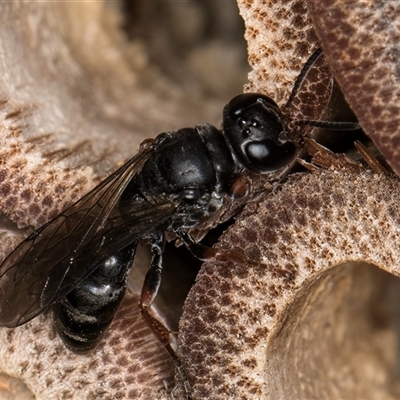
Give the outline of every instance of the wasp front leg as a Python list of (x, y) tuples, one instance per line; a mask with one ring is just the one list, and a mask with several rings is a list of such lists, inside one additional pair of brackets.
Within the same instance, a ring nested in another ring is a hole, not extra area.
[(192, 255), (199, 259), (199, 260), (204, 261), (215, 259), (222, 260), (229, 260), (241, 264), (247, 264), (252, 262), (246, 258), (246, 256), (232, 249), (226, 250), (214, 247), (209, 247), (204, 245), (200, 243), (196, 243), (190, 235), (184, 232), (176, 232), (179, 237), (185, 245)]
[(165, 347), (177, 365), (179, 361), (174, 350), (171, 345), (170, 335), (171, 333), (169, 329), (162, 323), (150, 314), (150, 309), (156, 296), (161, 283), (162, 267), (162, 256), (164, 245), (164, 238), (163, 234), (157, 234), (152, 237), (151, 242), (151, 247), (152, 255), (151, 264), (144, 281), (139, 302), (139, 306), (143, 317), (158, 339)]

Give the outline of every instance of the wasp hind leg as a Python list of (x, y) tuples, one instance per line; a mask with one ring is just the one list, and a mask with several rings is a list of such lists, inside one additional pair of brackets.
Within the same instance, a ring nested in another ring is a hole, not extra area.
[(162, 267), (162, 256), (164, 245), (164, 238), (162, 234), (157, 234), (151, 240), (151, 247), (152, 255), (151, 264), (145, 278), (140, 297), (139, 304), (140, 310), (143, 317), (160, 342), (164, 345), (166, 349), (176, 364), (179, 365), (179, 360), (171, 344), (170, 336), (171, 332), (166, 326), (149, 313), (161, 283)]

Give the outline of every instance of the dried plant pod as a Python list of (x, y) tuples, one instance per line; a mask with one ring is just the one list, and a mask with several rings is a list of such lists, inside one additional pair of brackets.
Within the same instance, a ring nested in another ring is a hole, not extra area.
[(307, 1), (308, 6), (317, 32), (335, 78), (340, 85), (347, 100), (365, 131), (372, 139), (377, 147), (397, 174), (400, 173), (400, 158), (398, 154), (400, 141), (399, 126), (399, 68), (398, 44), (399, 26), (399, 5), (394, 1), (353, 1), (338, 0), (326, 2)]
[(249, 81), (244, 90), (264, 93), (271, 97), (280, 105), (284, 105), (288, 99), (296, 79), (306, 61), (319, 46), (307, 9), (305, 2), (301, 0), (291, 1), (267, 1), (261, 2), (249, 0), (238, 1), (239, 10), (245, 22), (246, 30), (245, 37), (248, 43), (248, 61), (252, 70), (249, 74)]
[(184, 368), (193, 391), (193, 398), (233, 399), (304, 398), (395, 398), (398, 389), (395, 382), (398, 327), (396, 323), (399, 281), (376, 269), (377, 267), (399, 276), (400, 248), (398, 198), (400, 194), (399, 179), (366, 172), (361, 173), (317, 171), (312, 173), (293, 175), (280, 191), (267, 197), (262, 203), (248, 205), (233, 227), (224, 234), (218, 245), (224, 249), (241, 249), (250, 261), (245, 265), (222, 262), (204, 264), (186, 303), (180, 331), (180, 352), (184, 357)]

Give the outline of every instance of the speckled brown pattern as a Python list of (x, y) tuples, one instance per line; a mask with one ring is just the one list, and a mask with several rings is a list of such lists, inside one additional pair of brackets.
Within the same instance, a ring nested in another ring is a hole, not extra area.
[[(304, 66), (298, 77), (296, 77), (296, 84), (292, 92), (284, 109), (289, 115), (290, 119), (294, 121), (304, 119), (317, 120), (321, 120), (325, 113), (332, 93), (334, 82), (331, 72), (324, 55), (319, 48), (318, 52), (314, 53)], [(316, 53), (318, 55), (315, 59)]]
[[(49, 153), (43, 157), (38, 146), (38, 142), (45, 142), (51, 138), (39, 135), (28, 140), (22, 133), (29, 118), (29, 111), (14, 106), (5, 100), (0, 106), (0, 135), (2, 139), (0, 154), (0, 210), (21, 228), (27, 226), (36, 228), (43, 224), (56, 215), (68, 205), (77, 200), (97, 182), (91, 167), (76, 168), (72, 171), (67, 163), (63, 163), (61, 159), (62, 155), (55, 153), (52, 157)], [(63, 151), (64, 157), (68, 157)]]
[(238, 2), (239, 8), (246, 25), (246, 38), (248, 45), (249, 63), (252, 69), (249, 75), (249, 84), (245, 86), (245, 91), (256, 91), (264, 93), (273, 98), (278, 104), (284, 105), (288, 98), (295, 80), (305, 62), (318, 46), (316, 37), (304, 1), (300, 0), (290, 1), (285, 0), (273, 1), (262, 1), (247, 0)]
[(307, 1), (317, 30), (332, 70), (344, 93), (346, 98), (367, 134), (371, 137), (376, 145), (396, 172), (400, 174), (400, 158), (398, 149), (400, 145), (400, 109), (399, 104), (400, 90), (399, 47), (398, 40), (400, 33), (400, 3), (396, 1), (379, 0), (359, 1), (338, 0), (332, 1), (312, 1)]
[[(380, 336), (360, 334), (355, 327), (368, 325), (368, 309), (362, 309), (362, 300), (344, 288), (334, 289), (335, 283), (349, 280), (345, 287), (351, 287), (351, 282), (366, 279), (358, 268), (328, 268), (352, 261), (370, 263), (400, 276), (400, 213), (398, 205), (400, 186), (398, 178), (379, 176), (367, 171), (360, 174), (341, 172), (319, 172), (293, 176), (278, 193), (269, 195), (267, 199), (258, 205), (250, 204), (233, 227), (224, 234), (219, 247), (244, 251), (253, 265), (235, 265), (229, 262), (205, 264), (187, 301), (181, 325), (181, 352), (195, 399), (226, 399), (355, 398), (355, 393), (360, 394), (358, 398), (373, 399), (380, 390), (386, 392), (391, 372), (377, 362), (383, 357), (379, 347)], [(361, 342), (366, 344), (358, 356), (349, 359), (331, 343), (341, 329), (347, 333), (344, 341), (349, 349), (360, 347)], [(302, 325), (320, 297), (332, 305), (319, 309), (330, 314), (324, 327), (324, 317), (317, 309), (314, 324), (302, 329)], [(361, 361), (377, 369), (360, 388), (362, 377), (357, 366)], [(303, 335), (319, 337), (320, 345), (309, 343)], [(354, 313), (348, 303), (361, 301)], [(394, 344), (394, 331), (386, 332), (392, 339), (386, 345)], [(342, 368), (346, 368), (346, 384), (342, 379)], [(330, 368), (320, 368), (325, 362), (331, 362)], [(393, 369), (395, 360), (389, 357)], [(367, 314), (363, 320), (361, 313)]]

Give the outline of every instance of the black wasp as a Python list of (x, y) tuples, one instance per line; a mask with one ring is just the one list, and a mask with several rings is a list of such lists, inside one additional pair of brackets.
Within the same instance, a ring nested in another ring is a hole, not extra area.
[[(111, 322), (125, 292), (127, 277), (140, 239), (149, 239), (152, 251), (151, 266), (146, 276), (140, 300), (140, 306), (142, 313), (159, 338), (173, 355), (169, 342), (169, 331), (148, 313), (161, 281), (163, 243), (166, 231), (172, 233), (187, 245), (198, 257), (204, 249), (192, 239), (189, 232), (220, 209), (226, 196), (233, 198), (237, 195), (235, 182), (245, 169), (260, 174), (270, 173), (288, 165), (297, 155), (299, 145), (290, 139), (286, 121), (277, 104), (267, 96), (248, 92), (234, 98), (224, 107), (222, 130), (207, 123), (162, 134), (142, 145), (140, 152), (81, 199), (25, 239), (0, 265), (0, 323), (7, 327), (15, 327), (26, 323), (52, 306), (56, 328), (68, 348), (78, 352), (85, 352), (94, 348)], [(319, 52), (313, 55), (315, 61), (321, 56)]]

